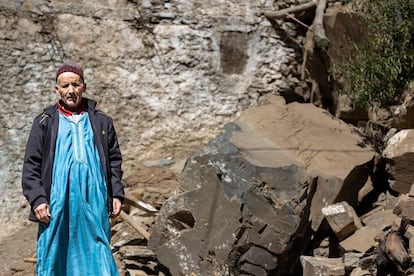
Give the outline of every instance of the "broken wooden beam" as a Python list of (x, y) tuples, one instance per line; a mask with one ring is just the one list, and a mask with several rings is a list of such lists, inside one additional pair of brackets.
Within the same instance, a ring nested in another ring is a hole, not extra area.
[(312, 27), (314, 38), (316, 45), (322, 49), (327, 49), (329, 45), (329, 40), (326, 35), (324, 25), (323, 23), (325, 11), (327, 4), (327, 0), (319, 0), (315, 13), (315, 17), (313, 22)]
[(158, 210), (154, 207), (153, 206), (135, 198), (131, 196), (125, 196), (124, 203), (124, 204), (128, 205), (133, 206), (142, 210), (153, 213), (158, 212)]
[(155, 261), (156, 261), (156, 254), (151, 250), (145, 246), (133, 245), (128, 245), (120, 248), (119, 252), (121, 256), (125, 259), (131, 259), (140, 260), (144, 262)]
[(150, 234), (141, 226), (135, 221), (134, 221), (132, 217), (131, 217), (126, 213), (123, 211), (121, 211), (120, 216), (123, 220), (129, 224), (136, 230), (147, 240), (149, 240), (150, 236)]
[(305, 3), (297, 6), (291, 7), (277, 11), (266, 11), (264, 12), (264, 16), (269, 19), (274, 19), (272, 20), (284, 18), (290, 14), (294, 14), (297, 13), (316, 7), (318, 3), (317, 1), (310, 1), (312, 2)]

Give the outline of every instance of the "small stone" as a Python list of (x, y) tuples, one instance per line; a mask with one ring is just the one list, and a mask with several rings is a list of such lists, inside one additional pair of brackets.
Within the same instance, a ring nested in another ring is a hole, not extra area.
[(343, 240), (357, 230), (357, 229), (362, 228), (362, 224), (354, 210), (347, 202), (343, 201), (338, 203), (327, 206), (322, 208), (322, 212), (329, 224), (331, 228), (337, 236), (339, 240)]

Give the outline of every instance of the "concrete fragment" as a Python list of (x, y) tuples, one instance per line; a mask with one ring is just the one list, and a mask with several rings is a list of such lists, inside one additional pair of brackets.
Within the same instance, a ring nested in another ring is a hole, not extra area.
[(340, 241), (352, 234), (356, 229), (362, 228), (362, 224), (355, 212), (355, 211), (347, 202), (343, 201), (338, 203), (326, 206), (327, 207), (322, 208), (322, 212), (331, 228), (337, 237)]
[(300, 260), (303, 270), (303, 276), (327, 275), (345, 275), (345, 268), (342, 262), (342, 258), (328, 258), (322, 257), (300, 256)]

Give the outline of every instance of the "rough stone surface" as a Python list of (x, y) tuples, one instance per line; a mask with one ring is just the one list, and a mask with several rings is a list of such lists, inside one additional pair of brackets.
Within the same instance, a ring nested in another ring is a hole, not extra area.
[(390, 187), (394, 190), (400, 193), (408, 193), (411, 187), (414, 182), (414, 171), (411, 165), (414, 161), (414, 129), (406, 129), (398, 132), (390, 138), (387, 142), (386, 148), (383, 152), (383, 156), (388, 160), (387, 170), (390, 175)]
[(409, 196), (405, 194), (404, 194), (400, 196), (399, 196), (398, 200), (393, 210), (394, 213), (398, 214), (398, 216), (407, 218), (412, 221), (414, 221), (414, 197)]
[(364, 253), (369, 249), (375, 245), (375, 238), (378, 234), (383, 233), (381, 229), (366, 226), (364, 227), (359, 229), (351, 236), (344, 240), (340, 242), (340, 244), (345, 251), (356, 251), (362, 253)]
[(376, 228), (383, 230), (384, 230), (391, 227), (393, 223), (398, 217), (397, 215), (393, 213), (393, 210), (389, 209), (391, 210), (384, 210), (372, 213), (366, 216), (362, 221), (364, 225), (369, 227)]
[(327, 275), (333, 275), (331, 276), (341, 275), (345, 275), (345, 268), (342, 262), (342, 258), (329, 258), (319, 257), (301, 256), (300, 260), (303, 268), (303, 276)]
[(359, 262), (360, 258), (364, 255), (361, 253), (351, 252), (347, 252), (343, 255), (342, 259), (344, 266), (347, 271), (351, 271), (358, 267), (360, 265)]
[(352, 234), (356, 230), (362, 227), (362, 224), (359, 218), (356, 214), (355, 211), (347, 202), (343, 201), (335, 204), (330, 205), (325, 207), (321, 210), (331, 228), (339, 240), (342, 240)]
[[(55, 102), (54, 87), (54, 76), (56, 68), (66, 59), (74, 59), (85, 68), (85, 76), (88, 87), (86, 96), (99, 100), (99, 108), (113, 117), (124, 156), (125, 179), (127, 183), (140, 167), (140, 162), (150, 159), (183, 158), (205, 143), (220, 131), (223, 124), (238, 115), (242, 108), (257, 104), (263, 94), (291, 90), (297, 83), (288, 81), (294, 77), (298, 53), (278, 35), (268, 21), (260, 14), (263, 9), (272, 9), (275, 1), (258, 1), (246, 0), (237, 2), (218, 0), (210, 1), (188, 0), (168, 1), (58, 0), (1, 0), (0, 5), (0, 80), (2, 87), (0, 102), (3, 107), (0, 114), (1, 131), (0, 158), (1, 201), (0, 221), (7, 221), (17, 215), (27, 217), (27, 205), (20, 191), (20, 181), (23, 153), (33, 117), (46, 106)], [(281, 24), (295, 36), (293, 25)]]
[[(157, 249), (157, 256), (170, 270), (173, 275), (195, 273), (199, 275), (207, 275), (215, 273), (227, 275), (232, 273), (231, 269), (262, 275), (269, 275), (283, 259), (283, 254), (289, 246), (292, 235), (300, 227), (300, 213), (304, 206), (290, 204), (289, 200), (301, 194), (301, 188), (306, 181), (303, 169), (294, 163), (272, 169), (271, 164), (262, 168), (250, 164), (241, 156), (232, 156), (236, 148), (222, 137), (218, 143), (210, 146), (212, 150), (221, 150), (212, 155), (200, 153), (193, 157), (187, 164), (187, 168), (184, 172), (182, 189), (189, 190), (182, 195), (171, 199), (163, 206), (158, 223), (154, 228), (149, 245)], [(231, 128), (240, 129), (235, 125), (227, 125), (228, 132), (224, 136), (231, 136)], [(284, 186), (292, 186), (288, 191), (280, 190)], [(188, 216), (194, 219), (195, 224), (188, 223)], [(306, 237), (306, 228), (300, 230)], [(224, 147), (220, 149), (214, 149), (214, 145)], [(190, 227), (177, 227), (177, 225), (190, 225)], [(262, 189), (267, 190), (266, 194), (260, 193)], [(256, 243), (260, 248), (254, 246)]]
[[(168, 200), (161, 210), (159, 219), (154, 228), (150, 243), (160, 261), (170, 269), (173, 274), (187, 274), (194, 272), (202, 275), (234, 273), (240, 273), (248, 268), (262, 269), (269, 275), (287, 275), (292, 273), (300, 255), (310, 237), (310, 218), (323, 218), (321, 211), (316, 205), (324, 207), (337, 198), (350, 196), (350, 201), (358, 196), (357, 188), (367, 177), (369, 169), (359, 171), (357, 179), (353, 175), (355, 168), (369, 162), (373, 155), (372, 149), (358, 147), (359, 136), (353, 133), (349, 126), (338, 121), (323, 111), (310, 104), (285, 104), (283, 98), (271, 96), (262, 107), (246, 109), (237, 122), (226, 125), (224, 133), (214, 139), (204, 148), (194, 154), (187, 162), (180, 185), (183, 194)], [(315, 198), (317, 191), (332, 189), (331, 182), (340, 183), (329, 199)], [(353, 194), (340, 192), (346, 188), (346, 179), (352, 180)], [(316, 182), (319, 177), (324, 182)]]
[[(267, 139), (263, 141), (253, 140), (249, 146), (253, 148), (246, 153), (247, 158), (270, 158), (273, 153), (267, 146), (270, 142), (276, 145), (275, 152), (281, 151), (283, 155), (299, 160), (305, 167), (312, 177), (313, 183), (316, 187), (312, 201), (311, 210), (312, 229), (316, 231), (324, 217), (320, 210), (331, 203), (345, 200), (353, 207), (358, 203), (358, 192), (365, 184), (368, 179), (370, 171), (370, 163), (374, 155), (372, 147), (361, 147), (361, 138), (352, 127), (340, 121), (335, 119), (326, 112), (312, 105), (305, 105), (294, 102), (285, 106), (282, 99), (275, 97), (268, 97), (273, 104), (264, 105), (258, 109), (252, 108), (245, 111), (239, 120), (241, 124), (251, 125), (251, 133), (260, 133)], [(233, 140), (237, 143), (239, 138), (237, 134)]]

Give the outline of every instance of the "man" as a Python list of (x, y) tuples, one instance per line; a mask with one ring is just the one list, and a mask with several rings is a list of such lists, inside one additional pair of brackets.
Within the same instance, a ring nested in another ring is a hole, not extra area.
[(57, 103), (45, 109), (43, 113), (37, 116), (34, 120), (28, 141), (24, 160), (22, 182), (23, 192), (31, 206), (30, 220), (39, 222), (39, 229), (37, 245), (37, 275), (76, 275), (119, 275), (110, 248), (110, 226), (109, 215), (117, 216), (121, 211), (124, 192), (121, 180), (122, 174), (121, 166), (122, 160), (115, 130), (111, 118), (95, 109), (96, 101), (81, 97), (86, 89), (82, 68), (70, 61), (65, 63), (56, 71), (56, 84), (55, 89), (59, 99)]

